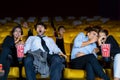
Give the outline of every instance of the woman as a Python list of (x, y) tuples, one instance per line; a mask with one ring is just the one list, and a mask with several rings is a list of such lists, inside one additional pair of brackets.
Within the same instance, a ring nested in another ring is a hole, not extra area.
[(3, 69), (5, 72), (4, 76), (0, 79), (1, 80), (7, 80), (8, 75), (9, 71), (11, 65), (17, 66), (19, 64), (17, 56), (16, 45), (22, 42), (21, 41), (21, 40), (23, 32), (21, 27), (19, 26), (17, 26), (13, 28), (11, 32), (11, 36), (7, 36), (4, 40), (3, 44), (2, 45), (2, 50), (0, 58), (0, 64), (4, 65), (3, 66)]
[[(120, 61), (120, 50), (119, 45), (112, 35), (107, 35), (109, 34), (107, 30), (102, 30), (99, 32), (99, 36), (98, 43), (100, 47), (102, 44), (110, 44), (110, 59), (114, 59), (114, 70), (113, 68), (114, 72), (114, 80), (120, 80), (120, 65), (119, 67)], [(108, 61), (108, 60), (107, 59), (107, 61)]]
[(96, 57), (97, 57), (96, 53), (99, 51), (98, 48), (97, 48), (95, 43), (98, 39), (98, 35), (99, 29), (98, 29), (94, 27), (87, 27), (85, 30), (87, 31), (87, 35), (85, 35), (85, 34), (81, 32), (82, 33), (78, 34), (74, 41), (73, 48), (72, 47), (71, 62), (71, 68), (78, 69), (85, 69), (87, 73), (87, 80), (95, 80), (95, 74), (99, 76), (101, 78), (105, 80), (110, 80), (104, 72), (103, 69), (99, 63)]

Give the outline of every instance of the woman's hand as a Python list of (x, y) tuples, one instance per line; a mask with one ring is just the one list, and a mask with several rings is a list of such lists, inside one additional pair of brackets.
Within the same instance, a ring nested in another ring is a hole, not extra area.
[(15, 44), (16, 44), (20, 41), (22, 41), (23, 35), (19, 36), (16, 40), (15, 38)]
[(105, 43), (106, 39), (106, 38), (107, 37), (103, 36), (98, 38), (98, 42), (99, 46), (100, 46)]

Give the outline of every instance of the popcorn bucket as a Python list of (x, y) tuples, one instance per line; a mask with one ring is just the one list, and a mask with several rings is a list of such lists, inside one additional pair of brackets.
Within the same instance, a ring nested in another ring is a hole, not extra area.
[(102, 57), (107, 57), (105, 58), (110, 57), (110, 44), (103, 44), (101, 45)]
[(2, 64), (0, 64), (0, 70), (4, 69), (3, 68)]
[(0, 77), (4, 76), (5, 70), (4, 72), (3, 67), (1, 63), (0, 66)]
[(24, 56), (24, 45), (23, 44), (19, 44), (16, 46), (17, 50), (17, 57), (19, 58), (23, 58)]

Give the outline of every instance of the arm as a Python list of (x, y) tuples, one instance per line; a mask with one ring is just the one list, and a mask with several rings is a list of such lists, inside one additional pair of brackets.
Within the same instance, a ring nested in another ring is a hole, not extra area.
[(92, 43), (93, 42), (89, 40), (87, 41), (82, 42), (81, 48), (82, 47), (87, 46), (88, 45)]
[(88, 41), (82, 43), (81, 47), (87, 46), (88, 45), (92, 43), (95, 43), (98, 39), (97, 35), (96, 37), (95, 35), (92, 39), (88, 39)]
[(66, 58), (68, 57), (64, 54), (63, 53), (60, 49), (59, 47), (58, 49), (58, 47), (55, 43), (53, 39), (49, 38), (51, 39), (49, 40), (51, 44), (51, 49), (55, 54), (59, 54), (59, 55), (64, 57)]
[(80, 47), (78, 48), (83, 47), (84, 47), (88, 45), (97, 41), (97, 37), (92, 37), (94, 38), (87, 40), (89, 41), (84, 41), (86, 37), (83, 33), (81, 33), (75, 38), (74, 45), (76, 47)]
[(33, 40), (33, 37), (31, 36), (26, 40), (24, 48), (24, 53), (26, 54), (31, 48), (31, 44)]
[(74, 41), (74, 47), (79, 48), (82, 46), (83, 41), (85, 37), (84, 33), (79, 33), (81, 34), (78, 34)]

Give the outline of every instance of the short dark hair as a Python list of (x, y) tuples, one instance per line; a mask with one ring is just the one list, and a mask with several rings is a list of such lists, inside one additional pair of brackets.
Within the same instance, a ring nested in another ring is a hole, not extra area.
[(103, 28), (100, 26), (89, 26), (87, 27), (83, 30), (89, 32), (94, 31), (98, 33), (99, 33), (99, 31)]
[(20, 25), (13, 27), (13, 28), (11, 32), (12, 37), (14, 32), (15, 32), (16, 28), (22, 29), (21, 30), (21, 35), (23, 35), (23, 31), (21, 26)]
[(102, 30), (102, 27), (98, 25), (96, 25), (92, 27), (95, 28), (99, 30), (99, 31)]
[(66, 29), (65, 28), (64, 26), (59, 26), (58, 29), (58, 31), (62, 28)]
[(101, 30), (100, 31), (100, 32), (105, 33), (105, 34), (107, 37), (109, 33), (108, 30), (104, 29), (103, 29)]
[(47, 27), (43, 22), (39, 22), (35, 24), (34, 27), (36, 31), (38, 25), (42, 25), (46, 30), (47, 28)]

